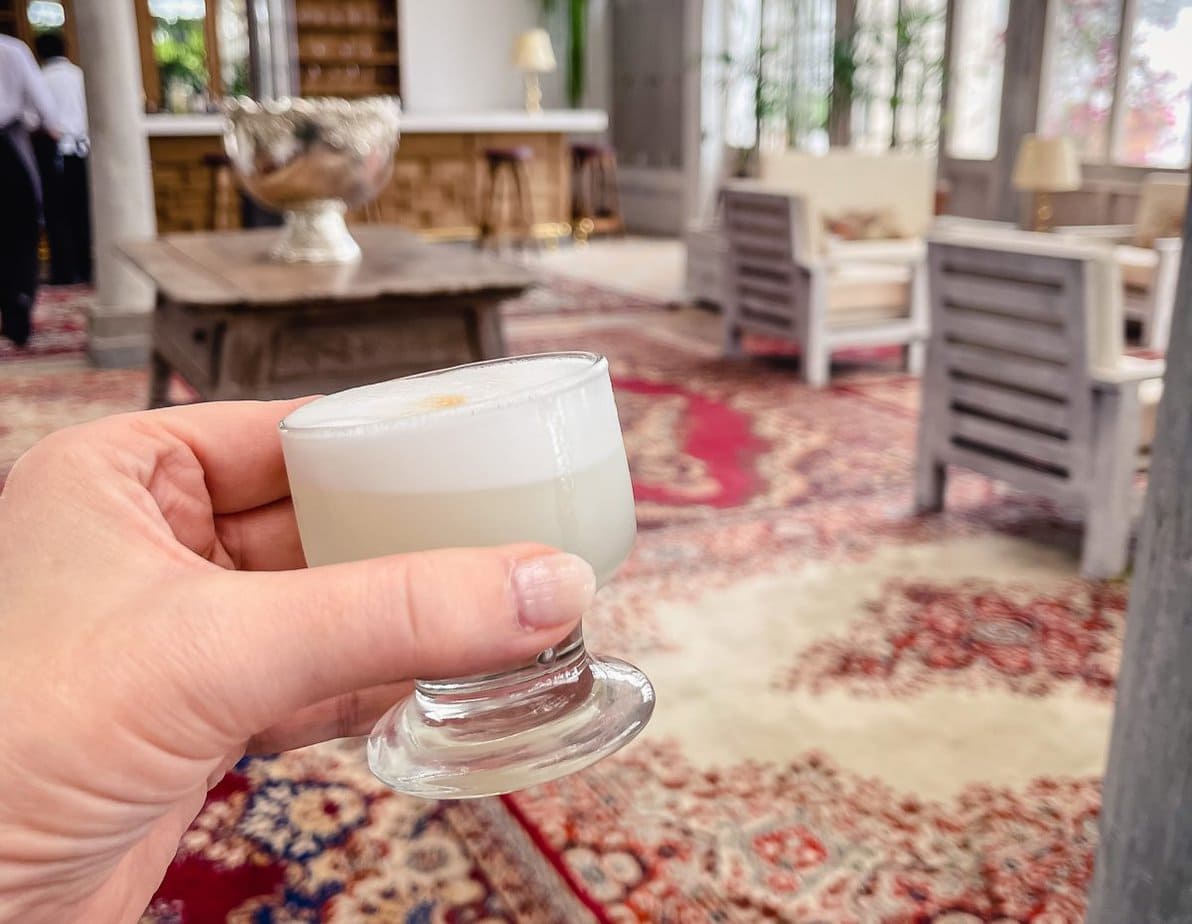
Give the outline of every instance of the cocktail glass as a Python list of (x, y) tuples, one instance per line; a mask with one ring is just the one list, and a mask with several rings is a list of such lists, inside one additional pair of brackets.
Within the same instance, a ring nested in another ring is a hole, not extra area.
[[(471, 364), (349, 390), (308, 403), (281, 423), (283, 448), (305, 555), (312, 566), (439, 548), (489, 546), (532, 540), (576, 554), (590, 563), (601, 586), (630, 553), (636, 533), (633, 493), (606, 359), (595, 354), (574, 352), (536, 355)], [(387, 713), (376, 726), (366, 746), (371, 770), (384, 782), (403, 793), (432, 798), (478, 797), (516, 790), (574, 772), (621, 748), (644, 728), (654, 708), (654, 691), (643, 673), (621, 660), (589, 655), (579, 629), (529, 663), (484, 676), (417, 680), (414, 693)]]

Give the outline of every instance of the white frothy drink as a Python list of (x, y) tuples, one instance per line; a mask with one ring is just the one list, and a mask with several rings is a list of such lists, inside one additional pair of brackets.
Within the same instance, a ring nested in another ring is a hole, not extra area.
[(636, 531), (632, 492), (613, 396), (602, 359), (585, 354), (555, 354), (459, 368), (354, 389), (314, 401), (286, 418), (282, 443), (305, 555), (312, 566), (419, 550), (536, 541), (580, 555), (592, 565), (601, 584), (629, 554)]

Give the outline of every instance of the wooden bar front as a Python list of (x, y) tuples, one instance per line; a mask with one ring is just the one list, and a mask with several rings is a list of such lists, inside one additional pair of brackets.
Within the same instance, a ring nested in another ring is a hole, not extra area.
[[(570, 159), (567, 135), (557, 131), (536, 132), (456, 132), (404, 134), (396, 154), (394, 175), (377, 200), (352, 214), (353, 222), (396, 224), (435, 239), (465, 240), (476, 236), (481, 198), (487, 192), (487, 178), (483, 155), (485, 148), (524, 146), (533, 149), (534, 157), (529, 166), (535, 234), (549, 238), (570, 234)], [(150, 136), (150, 149), (159, 233), (239, 227), (239, 197), (226, 188), (220, 189), (218, 170), (204, 163), (204, 156), (222, 152), (222, 139), (219, 135)], [(508, 190), (502, 190), (503, 207), (507, 207)]]

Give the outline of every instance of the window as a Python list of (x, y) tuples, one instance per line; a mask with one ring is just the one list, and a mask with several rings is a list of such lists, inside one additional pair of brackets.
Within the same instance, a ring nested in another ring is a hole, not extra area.
[(726, 48), (721, 57), (726, 98), (726, 142), (733, 147), (745, 149), (758, 144), (759, 124), (765, 116), (765, 94), (757, 88), (758, 77), (757, 60), (761, 43), (760, 6), (756, 1), (736, 0), (730, 7), (731, 12), (727, 26)]
[(891, 149), (933, 150), (938, 140), (945, 32), (946, 0), (858, 0), (856, 10), (857, 31), (846, 53), (850, 55), (854, 78), (852, 130), (853, 145), (863, 150), (880, 151)]
[(64, 27), (66, 20), (66, 14), (62, 3), (51, 0), (31, 0), (27, 9), (27, 19), (35, 32), (56, 31)]
[(816, 150), (827, 148), (827, 122), (831, 90), (835, 20), (835, 0), (814, 0), (798, 3), (769, 0), (735, 0), (729, 7), (725, 53), (721, 57), (726, 98), (726, 139), (730, 147), (776, 149), (792, 147)]
[(204, 111), (208, 110), (210, 77), (207, 35), (207, 13), (204, 0), (149, 0), (149, 11), (152, 22), (152, 43), (162, 102), (169, 112)]
[(1073, 139), (1085, 160), (1096, 161), (1107, 159), (1111, 111), (1117, 72), (1117, 47), (1121, 18), (1121, 0), (1062, 0), (1052, 4), (1051, 34), (1047, 70), (1043, 84), (1040, 126), (1042, 134), (1067, 135)]
[(214, 100), (223, 95), (247, 93), (249, 81), (248, 22), (245, 0), (138, 0), (139, 26), (142, 33), (142, 65), (148, 109), (178, 113), (207, 111), (213, 108)]
[(1086, 161), (1157, 167), (1186, 167), (1192, 138), (1189, 128), (1189, 92), (1192, 82), (1192, 0), (1063, 0), (1054, 4), (1049, 30), (1049, 51), (1040, 110), (1040, 131), (1046, 134), (1066, 134), (1073, 138)]
[(219, 0), (218, 32), (219, 54), (221, 65), (221, 80), (224, 94), (232, 96), (249, 95), (249, 46), (247, 0)]
[(955, 6), (957, 19), (954, 26), (947, 149), (951, 158), (992, 159), (997, 151), (1002, 85), (1005, 55), (1005, 34), (1009, 5), (1008, 0), (961, 0)]
[(1182, 167), (1189, 162), (1189, 89), (1192, 85), (1192, 0), (1138, 0), (1136, 17), (1130, 39), (1129, 62), (1115, 149), (1116, 159), (1125, 164), (1162, 167)]

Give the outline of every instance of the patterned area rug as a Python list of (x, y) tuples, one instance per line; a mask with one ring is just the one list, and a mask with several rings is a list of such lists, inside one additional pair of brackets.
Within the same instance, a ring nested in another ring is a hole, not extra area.
[(44, 357), (61, 354), (82, 353), (86, 347), (86, 310), (92, 296), (90, 288), (80, 285), (65, 286), (41, 286), (33, 315), (33, 333), (25, 347), (19, 349), (8, 339), (0, 336), (0, 360)]
[[(616, 756), (575, 776), (500, 799), (434, 804), (396, 796), (370, 778), (359, 741), (339, 742), (269, 758), (246, 760), (211, 793), (143, 922), (558, 922), (819, 922), (823, 924), (1058, 924), (1081, 921), (1095, 848), (1099, 789), (1125, 606), (1124, 586), (1084, 582), (1076, 576), (1077, 531), (1054, 507), (966, 474), (953, 477), (944, 516), (909, 516), (917, 386), (891, 362), (841, 364), (828, 391), (804, 389), (789, 357), (719, 361), (712, 346), (676, 331), (667, 314), (610, 311), (532, 312), (510, 324), (513, 349), (594, 348), (610, 355), (643, 526), (633, 558), (602, 595), (584, 626), (592, 649), (632, 659), (649, 673), (658, 690), (658, 712), (644, 736)], [(30, 367), (27, 375), (9, 367), (0, 381), (0, 466), (47, 425), (139, 406), (144, 375)]]

